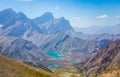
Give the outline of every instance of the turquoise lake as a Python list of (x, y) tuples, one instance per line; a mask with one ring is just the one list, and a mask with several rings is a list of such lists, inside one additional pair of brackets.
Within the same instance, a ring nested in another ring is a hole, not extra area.
[[(56, 60), (59, 60), (68, 56), (69, 56), (67, 53), (63, 52), (46, 52), (45, 54), (50, 57), (51, 57)], [(55, 64), (48, 66), (49, 69), (54, 69), (59, 68), (59, 66)], [(77, 64), (78, 63), (71, 60), (69, 60), (67, 61), (73, 64)]]
[(50, 69), (55, 69), (59, 67), (58, 65), (51, 65), (47, 67)]
[(54, 58), (55, 60), (59, 60), (67, 56), (66, 53), (62, 52), (46, 52), (45, 54), (50, 57)]

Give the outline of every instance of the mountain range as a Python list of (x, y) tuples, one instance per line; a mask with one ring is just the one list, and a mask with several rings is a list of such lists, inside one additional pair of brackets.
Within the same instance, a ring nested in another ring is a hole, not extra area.
[[(0, 18), (3, 20), (0, 20), (0, 24), (4, 25), (2, 27), (1, 25), (0, 31), (0, 35), (3, 36), (7, 36), (20, 37), (27, 40), (31, 41), (37, 45), (41, 50), (46, 51), (70, 51), (69, 49), (70, 47), (70, 49), (74, 47), (76, 42), (74, 42), (70, 44), (70, 41), (75, 40), (81, 41), (81, 39), (80, 38), (76, 38), (76, 37), (73, 38), (65, 33), (70, 32), (74, 32), (74, 31), (68, 20), (67, 21), (64, 17), (58, 18), (53, 18), (55, 17), (51, 14), (53, 13), (47, 12), (41, 16), (34, 19), (30, 19), (27, 17), (22, 13), (21, 12), (17, 13), (15, 12), (11, 9), (7, 9), (0, 12)], [(78, 47), (77, 47), (78, 49), (80, 48)], [(51, 45), (48, 44), (50, 43)], [(72, 46), (67, 46), (70, 45)], [(9, 15), (6, 15), (7, 14)], [(57, 41), (54, 41), (55, 40)]]
[(72, 27), (71, 26), (67, 20), (62, 17), (63, 18), (60, 18), (54, 19), (51, 13), (46, 13), (44, 14), (40, 17), (38, 17), (32, 20), (33, 19), (30, 19), (27, 17), (22, 13), (21, 12), (17, 13), (15, 12), (11, 9), (7, 9), (0, 12), (0, 18), (1, 18), (0, 22), (1, 26), (1, 30), (0, 31), (1, 35), (6, 35), (10, 36), (21, 37), (25, 35), (29, 37), (31, 35), (33, 35), (37, 33), (46, 33), (46, 34), (50, 33), (54, 33), (58, 31), (66, 32), (67, 31), (73, 31)]
[(13, 36), (17, 37), (21, 37), (25, 34), (27, 34), (29, 36), (31, 34), (38, 33), (42, 32), (41, 31), (37, 25), (31, 20), (28, 18), (22, 13), (21, 12), (17, 13), (15, 12), (11, 9), (7, 9), (0, 12), (0, 17), (1, 21), (0, 19), (0, 24), (4, 26), (1, 26), (0, 34), (2, 35)]
[[(105, 70), (110, 69), (115, 66), (116, 67), (118, 67), (120, 54), (119, 53), (119, 46), (120, 42), (119, 37), (120, 39), (119, 28), (119, 24), (115, 26), (106, 27), (94, 30), (96, 28), (91, 28), (93, 32), (96, 34), (92, 34), (91, 30), (86, 30), (91, 34), (84, 34), (81, 29), (81, 32), (75, 32), (68, 20), (63, 17), (57, 18), (54, 17), (52, 13), (48, 12), (47, 12), (40, 16), (32, 19), (28, 18), (25, 14), (21, 12), (17, 13), (11, 9), (6, 9), (2, 11), (0, 11), (0, 54), (8, 57), (22, 62), (28, 65), (35, 66), (33, 67), (41, 68), (50, 72), (52, 71), (45, 67), (51, 64), (55, 65), (57, 64), (61, 65), (58, 69), (63, 69), (61, 64), (65, 64), (64, 67), (70, 65), (75, 68), (78, 68), (75, 66), (80, 66), (81, 62), (82, 64), (82, 59), (87, 62), (83, 62), (82, 68), (83, 72), (84, 73), (89, 76), (89, 75), (102, 72), (103, 71), (107, 71)], [(63, 55), (56, 55), (62, 57), (62, 59), (58, 61), (53, 59), (49, 56), (45, 54), (47, 52), (63, 52), (67, 53), (69, 57), (63, 57)], [(71, 61), (79, 61), (76, 59), (79, 59), (80, 63), (75, 64)], [(46, 66), (42, 65), (46, 63)], [(9, 61), (10, 60), (6, 59), (5, 60)], [(60, 62), (65, 62), (63, 63), (58, 63)], [(3, 59), (5, 58), (0, 56)], [(2, 62), (6, 63), (3, 61), (2, 61)]]
[(74, 31), (68, 20), (67, 21), (64, 17), (58, 18), (53, 18), (55, 17), (51, 14), (53, 13), (47, 12), (45, 13), (40, 17), (38, 17), (32, 20), (39, 26), (39, 27), (42, 31), (43, 33), (48, 34), (54, 33), (60, 31), (61, 32)]
[[(83, 55), (87, 55), (87, 56), (95, 52), (99, 49), (104, 48), (110, 44), (116, 39), (120, 37), (120, 35), (101, 34), (97, 35), (89, 35), (75, 32), (71, 25), (70, 25), (69, 21), (64, 18), (65, 17), (56, 18), (55, 19), (51, 12), (47, 12), (45, 13), (39, 17), (37, 17), (33, 19), (28, 18), (25, 14), (21, 13), (22, 12), (17, 13), (11, 9), (6, 9), (2, 11), (0, 11), (0, 25), (1, 23), (0, 32), (0, 36), (3, 37), (13, 37), (18, 39), (16, 41), (14, 40), (15, 43), (14, 44), (12, 40), (10, 43), (11, 43), (9, 49), (5, 52), (15, 53), (16, 51), (17, 53), (15, 45), (16, 46), (21, 47), (17, 49), (21, 52), (22, 47), (22, 46), (26, 45), (26, 44), (25, 40), (31, 42), (31, 47), (35, 48), (34, 49), (32, 50), (31, 48), (31, 51), (36, 51), (38, 50), (33, 50), (36, 49), (40, 50), (37, 52), (35, 53), (43, 52), (57, 52), (55, 51), (64, 52), (73, 52), (80, 53)], [(29, 54), (27, 53), (26, 52), (26, 50), (29, 51), (30, 48), (25, 48), (25, 50), (24, 54)], [(14, 46), (11, 48), (15, 51), (9, 50), (13, 44)], [(33, 60), (32, 58), (28, 56), (28, 57), (24, 55), (25, 57)], [(35, 55), (36, 56), (37, 54), (33, 54), (33, 52), (30, 52), (33, 56)], [(42, 55), (38, 55), (37, 57), (39, 57)], [(17, 57), (19, 59), (21, 59), (20, 55), (19, 58)], [(35, 45), (34, 47), (32, 44), (32, 43)], [(16, 54), (13, 56), (16, 57)], [(4, 52), (6, 51), (1, 51)], [(22, 50), (24, 51), (24, 49)], [(38, 59), (37, 61), (39, 61)], [(22, 39), (19, 39), (20, 38)]]

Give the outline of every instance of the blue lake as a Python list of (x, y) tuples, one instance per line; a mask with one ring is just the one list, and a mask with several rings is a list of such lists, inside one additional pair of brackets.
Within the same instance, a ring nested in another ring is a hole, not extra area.
[(55, 60), (59, 60), (65, 57), (66, 57), (66, 53), (62, 52), (46, 52), (45, 54), (49, 56), (50, 57), (54, 58)]
[[(60, 60), (65, 58), (65, 57), (69, 56), (68, 53), (62, 52), (46, 52), (45, 54), (50, 57), (56, 60)], [(53, 64), (47, 67), (50, 69), (56, 69), (60, 67), (56, 64)], [(78, 63), (71, 60), (69, 60), (67, 61), (73, 64), (77, 64)]]
[(61, 58), (58, 53), (55, 53), (49, 52), (45, 54), (53, 58), (58, 60), (61, 59)]
[(69, 60), (67, 61), (73, 64), (77, 64), (79, 63), (71, 60)]
[(50, 69), (55, 69), (59, 67), (58, 65), (51, 65), (47, 67)]
[(78, 64), (78, 62), (72, 62), (72, 64)]

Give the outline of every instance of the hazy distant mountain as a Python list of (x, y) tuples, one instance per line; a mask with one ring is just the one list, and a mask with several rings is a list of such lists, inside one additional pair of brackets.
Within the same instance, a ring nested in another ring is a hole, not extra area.
[(92, 40), (96, 41), (105, 40), (115, 40), (119, 38), (120, 38), (120, 34), (110, 34), (106, 33), (100, 34), (84, 34), (80, 32), (70, 32), (66, 34), (70, 35), (71, 37), (75, 37), (80, 38), (84, 40)]
[(99, 32), (97, 31), (101, 30), (102, 27), (98, 26), (89, 26), (91, 27), (82, 28), (76, 27), (74, 28), (76, 32), (81, 32), (85, 34), (98, 34), (95, 32)]
[(36, 45), (35, 46), (32, 42), (24, 40), (19, 38), (7, 37), (0, 37), (0, 54), (4, 55), (17, 60), (28, 61), (38, 61), (38, 62), (44, 59), (45, 59), (45, 55), (43, 55)]
[(120, 27), (120, 24), (116, 24), (118, 25), (111, 25), (103, 27), (97, 26), (93, 26), (86, 28), (75, 28), (75, 31), (79, 32), (83, 32), (85, 34), (101, 34), (105, 33), (112, 34), (120, 34), (120, 29), (119, 31)]
[(116, 24), (118, 25), (106, 26), (102, 28), (102, 29), (97, 32), (98, 33), (103, 33), (116, 34), (120, 34), (120, 24)]
[(116, 39), (118, 40), (115, 41), (109, 46), (104, 49), (98, 51), (97, 54), (93, 55), (85, 65), (86, 66), (84, 66), (88, 73), (101, 73), (99, 72), (104, 71), (111, 68), (116, 68), (116, 71), (118, 67), (119, 69), (120, 62), (120, 58), (119, 60), (120, 56), (120, 40)]

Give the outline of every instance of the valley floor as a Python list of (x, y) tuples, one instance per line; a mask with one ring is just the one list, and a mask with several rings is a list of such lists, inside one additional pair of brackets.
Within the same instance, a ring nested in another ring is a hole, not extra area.
[(66, 70), (58, 70), (60, 71), (54, 70), (56, 74), (60, 77), (83, 77), (83, 74), (81, 74), (77, 72)]
[(58, 77), (120, 77), (120, 68), (112, 68), (105, 71), (100, 72), (102, 73), (94, 74), (90, 74), (89, 76), (85, 76), (85, 75), (79, 72), (76, 72), (68, 70), (53, 70)]

